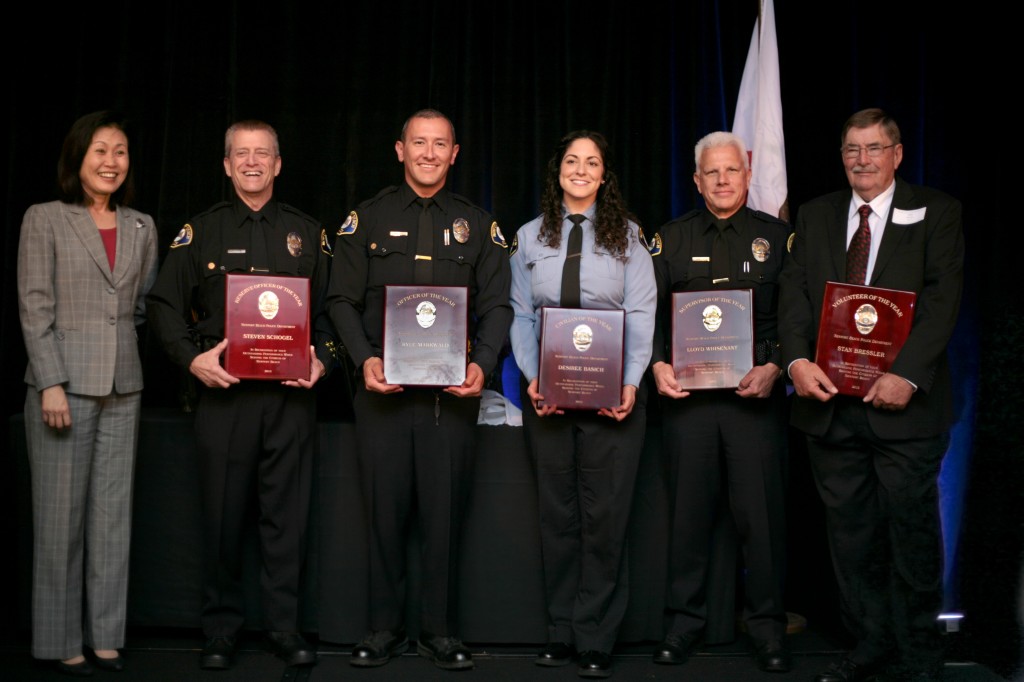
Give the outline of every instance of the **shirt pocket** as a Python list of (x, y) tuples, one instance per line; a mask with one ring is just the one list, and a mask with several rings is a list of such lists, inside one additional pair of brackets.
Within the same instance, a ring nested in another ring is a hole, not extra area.
[[(599, 246), (595, 246), (594, 250), (595, 260), (594, 274), (603, 279), (608, 279), (620, 283), (624, 283), (625, 264), (625, 260), (613, 255), (607, 250)], [(621, 291), (623, 287), (619, 286), (617, 290)]]
[(555, 249), (545, 249), (538, 252), (532, 261), (528, 264), (531, 274), (531, 283), (535, 288), (550, 281), (561, 281), (564, 258)]

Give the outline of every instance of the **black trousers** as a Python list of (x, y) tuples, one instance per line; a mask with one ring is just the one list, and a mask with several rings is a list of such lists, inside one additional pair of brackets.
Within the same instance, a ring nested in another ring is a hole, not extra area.
[(937, 480), (949, 440), (948, 434), (888, 442), (875, 436), (867, 422), (867, 410), (874, 409), (855, 398), (838, 396), (830, 429), (821, 437), (808, 437), (808, 453), (816, 484), (826, 511), (826, 526), (846, 624), (859, 641), (851, 656), (856, 662), (870, 662), (884, 655), (896, 654), (898, 663), (911, 672), (930, 671), (942, 666), (941, 639), (936, 620), (942, 605), (943, 554)]
[(646, 430), (646, 388), (643, 381), (637, 392), (637, 402), (629, 416), (621, 422), (590, 412), (566, 411), (565, 415), (536, 416), (523, 386), (524, 426), (537, 478), (545, 591), (548, 614), (548, 641), (573, 644), (580, 650), (612, 651), (628, 602), (627, 531), (638, 467)]
[(744, 566), (744, 616), (750, 636), (762, 642), (782, 639), (787, 621), (783, 600), (785, 560), (785, 474), (787, 429), (784, 386), (779, 382), (768, 399), (739, 398), (729, 389), (692, 392), (690, 396), (679, 400), (662, 399), (663, 447), (668, 451), (670, 463), (669, 487), (673, 502), (672, 511), (668, 606), (669, 632), (696, 636), (703, 631), (708, 621), (708, 593), (715, 529), (723, 512), (731, 514), (742, 551)]
[(370, 567), (370, 630), (395, 630), (405, 625), (406, 549), (414, 518), (420, 535), (422, 586), (420, 628), (434, 635), (458, 635), (458, 557), (462, 518), (471, 486), (479, 399), (456, 398), (438, 389), (406, 387), (401, 393), (386, 395), (370, 392), (360, 383), (354, 401), (361, 481), (370, 526), (369, 545)]
[(298, 593), (304, 558), (313, 470), (316, 432), (315, 397), (311, 391), (281, 386), (273, 382), (244, 381), (227, 389), (205, 389), (200, 398), (195, 423), (204, 519), (204, 583), (202, 625), (206, 636), (236, 636), (243, 627), (245, 610), (241, 580), (241, 538), (246, 519), (251, 512), (250, 503), (256, 496), (259, 513), (258, 527), (262, 560), (260, 578), (263, 625), (267, 630), (294, 631), (298, 629)]

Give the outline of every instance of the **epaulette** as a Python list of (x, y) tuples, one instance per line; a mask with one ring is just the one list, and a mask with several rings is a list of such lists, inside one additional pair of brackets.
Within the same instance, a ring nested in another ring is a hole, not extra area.
[(768, 222), (774, 222), (789, 227), (789, 224), (785, 221), (777, 217), (759, 210), (754, 209), (750, 209), (751, 213), (758, 218), (764, 220)]
[(296, 216), (304, 220), (316, 224), (319, 228), (320, 222), (308, 214), (293, 206), (280, 202), (278, 202), (279, 209)]
[(399, 190), (399, 186), (393, 185), (384, 188), (373, 197), (364, 201), (357, 206), (357, 209), (362, 209), (370, 206), (376, 203), (385, 197)]
[(476, 204), (467, 198), (461, 195), (457, 194), (453, 192), (449, 192), (449, 197), (454, 201), (456, 201), (466, 205), (467, 206), (479, 211), (487, 212)]
[(682, 221), (691, 219), (701, 214), (704, 209), (699, 208), (695, 208), (682, 215), (675, 219), (676, 220)]
[(222, 201), (208, 208), (194, 217), (191, 222), (199, 222), (202, 218), (229, 207), (233, 206), (233, 202), (229, 201)]

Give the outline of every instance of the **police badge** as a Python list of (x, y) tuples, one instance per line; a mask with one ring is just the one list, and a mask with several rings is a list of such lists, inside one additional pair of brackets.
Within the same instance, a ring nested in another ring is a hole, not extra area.
[(463, 244), (469, 240), (470, 228), (468, 221), (463, 218), (458, 218), (453, 222), (452, 231), (457, 242)]

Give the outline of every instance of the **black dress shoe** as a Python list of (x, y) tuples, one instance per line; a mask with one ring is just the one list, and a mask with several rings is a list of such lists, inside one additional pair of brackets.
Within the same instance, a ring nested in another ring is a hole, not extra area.
[(537, 656), (535, 660), (536, 665), (548, 667), (556, 667), (568, 665), (575, 658), (576, 654), (575, 648), (572, 645), (560, 642), (553, 642), (548, 644)]
[(85, 660), (72, 664), (66, 663), (60, 659), (54, 662), (55, 669), (59, 672), (66, 675), (81, 677), (91, 676), (95, 673), (93, 667)]
[(792, 667), (792, 659), (790, 651), (784, 643), (776, 641), (762, 643), (758, 648), (756, 655), (757, 667), (764, 672), (785, 673), (790, 671)]
[(112, 658), (102, 658), (94, 653), (93, 657), (94, 665), (103, 670), (114, 672), (120, 672), (124, 670), (124, 660), (120, 654), (119, 654)]
[(874, 679), (883, 666), (879, 664), (858, 664), (847, 657), (833, 663), (824, 671), (815, 676), (814, 682), (863, 682)]
[(392, 658), (400, 655), (408, 650), (409, 642), (404, 630), (401, 629), (395, 632), (385, 630), (372, 632), (363, 639), (353, 650), (351, 655), (350, 664), (357, 667), (375, 667), (384, 665)]
[(470, 650), (457, 637), (443, 636), (438, 636), (422, 631), (418, 642), (417, 651), (419, 655), (428, 658), (438, 667), (445, 670), (464, 670), (473, 668), (474, 664)]
[(210, 637), (206, 641), (200, 655), (201, 668), (207, 670), (223, 670), (228, 669), (233, 665), (235, 650), (235, 637)]
[(610, 654), (604, 652), (591, 650), (592, 651), (585, 651), (580, 655), (580, 659), (578, 667), (578, 676), (585, 678), (606, 678), (611, 676), (612, 660)]
[(317, 658), (315, 648), (311, 645), (298, 632), (288, 632), (268, 631), (267, 638), (271, 651), (289, 666), (303, 666), (315, 664)]
[(655, 650), (652, 657), (653, 662), (658, 664), (675, 665), (685, 663), (695, 647), (697, 638), (692, 636), (670, 633), (665, 639)]

